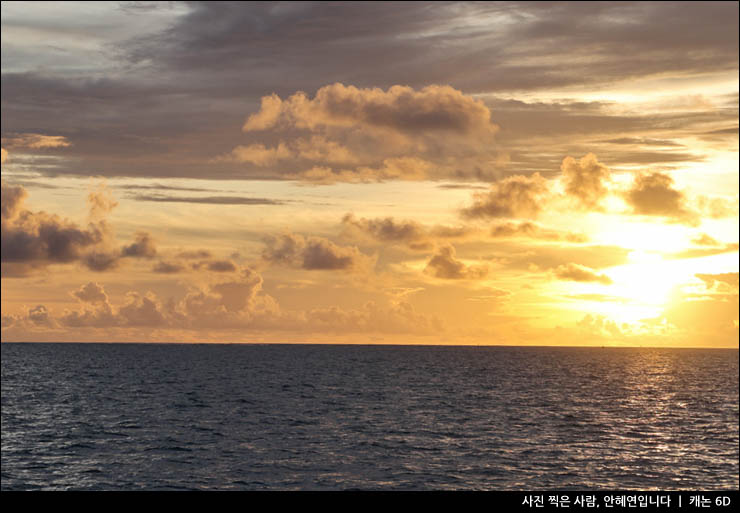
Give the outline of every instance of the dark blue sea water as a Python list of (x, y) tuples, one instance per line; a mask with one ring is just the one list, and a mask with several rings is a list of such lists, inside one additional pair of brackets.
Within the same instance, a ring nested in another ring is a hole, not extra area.
[(120, 489), (421, 490), (462, 489), (493, 490), (738, 489), (738, 350), (270, 345), (33, 344), (2, 344), (2, 489)]

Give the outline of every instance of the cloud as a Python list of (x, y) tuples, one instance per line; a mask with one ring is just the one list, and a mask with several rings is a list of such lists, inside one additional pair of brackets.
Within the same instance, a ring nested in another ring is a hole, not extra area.
[(327, 166), (315, 166), (307, 170), (292, 174), (286, 174), (285, 178), (291, 178), (323, 185), (331, 185), (339, 182), (358, 183), (368, 183), (381, 182), (389, 180), (402, 180), (415, 181), (427, 179), (431, 164), (421, 159), (414, 157), (387, 158), (377, 167), (360, 166), (353, 169), (337, 169)]
[(94, 304), (99, 303), (108, 303), (108, 297), (103, 288), (99, 283), (88, 282), (87, 284), (72, 292), (72, 295), (84, 303), (90, 303)]
[(711, 198), (704, 196), (699, 196), (696, 201), (696, 205), (704, 216), (714, 219), (719, 219), (736, 216), (737, 218), (738, 212), (738, 203), (737, 196), (734, 202), (728, 200), (724, 198), (718, 197)]
[(369, 235), (375, 239), (386, 242), (396, 242), (411, 243), (428, 238), (428, 234), (422, 225), (414, 221), (397, 221), (390, 217), (378, 219), (373, 219), (357, 218), (352, 214), (347, 214), (342, 218), (342, 222), (345, 226), (354, 228), (358, 231)]
[(703, 281), (708, 288), (713, 288), (716, 283), (722, 283), (737, 291), (739, 284), (739, 273), (735, 272), (730, 273), (710, 274), (696, 274), (695, 276)]
[(185, 265), (181, 263), (177, 262), (159, 261), (154, 266), (151, 271), (155, 273), (168, 274), (172, 274), (181, 272), (187, 269)]
[(718, 243), (715, 247), (703, 248), (692, 248), (673, 253), (666, 254), (663, 258), (672, 259), (685, 259), (698, 258), (720, 254), (726, 253), (737, 252), (739, 247), (738, 243)]
[(92, 250), (81, 257), (81, 262), (90, 270), (98, 272), (102, 272), (116, 269), (120, 263), (120, 252), (107, 248), (96, 250)]
[(19, 213), (21, 204), (28, 195), (24, 188), (20, 186), (16, 186), (8, 185), (2, 181), (1, 196), (2, 201), (0, 207), (2, 221), (4, 222), (13, 218)]
[(624, 195), (625, 201), (633, 208), (633, 214), (664, 217), (674, 221), (694, 226), (699, 225), (698, 215), (686, 207), (686, 198), (683, 193), (673, 188), (673, 180), (669, 175), (658, 172), (650, 172), (636, 174), (631, 188)]
[(47, 308), (43, 305), (37, 305), (37, 306), (28, 310), (28, 314), (27, 316), (30, 321), (37, 325), (53, 326), (54, 323)]
[(338, 246), (331, 242), (322, 238), (312, 237), (307, 240), (306, 245), (302, 252), (302, 268), (310, 270), (330, 270), (351, 269), (360, 266), (362, 262), (367, 260), (367, 257), (360, 252), (356, 247), (347, 248)]
[(230, 159), (236, 162), (247, 162), (252, 163), (258, 166), (271, 166), (282, 160), (289, 160), (295, 157), (294, 152), (281, 142), (276, 148), (268, 148), (261, 144), (253, 144), (248, 146), (240, 145), (233, 149), (230, 155), (221, 158)]
[(684, 145), (665, 139), (655, 139), (640, 137), (623, 137), (617, 138), (602, 141), (606, 143), (624, 145), (635, 145), (658, 146), (664, 147), (668, 146), (675, 147), (680, 147)]
[(187, 259), (204, 259), (211, 258), (212, 256), (211, 252), (207, 250), (201, 250), (188, 250), (179, 252), (176, 256), (180, 258)]
[(720, 246), (721, 244), (720, 242), (705, 233), (701, 233), (691, 240), (692, 243), (697, 245), (704, 246)]
[(582, 208), (590, 210), (598, 210), (600, 201), (607, 195), (608, 191), (603, 182), (609, 179), (610, 172), (608, 168), (599, 162), (592, 152), (577, 160), (569, 156), (564, 159), (561, 166), (562, 176), (566, 194), (575, 199), (578, 205)]
[(537, 217), (543, 207), (543, 203), (550, 192), (546, 181), (538, 172), (529, 177), (515, 175), (493, 183), (487, 193), (474, 193), (473, 205), (462, 210), (462, 216), (470, 218), (496, 218)]
[(283, 100), (275, 94), (263, 97), (260, 109), (247, 118), (242, 130), (249, 138), (261, 140), (236, 146), (230, 153), (214, 158), (214, 162), (238, 162), (251, 165), (250, 175), (254, 177), (266, 172), (267, 176), (325, 184), (343, 182), (366, 183), (390, 180), (422, 180), (473, 173), (472, 168), (494, 158), (495, 151), (490, 148), (498, 126), (491, 122), (491, 112), (482, 101), (449, 86), (431, 85), (418, 90), (408, 86), (395, 85), (385, 90), (378, 88), (362, 88), (335, 83), (319, 88), (313, 98), (300, 91)]
[(12, 137), (2, 137), (2, 144), (12, 149), (20, 148), (37, 149), (41, 149), (65, 147), (71, 146), (71, 143), (63, 136), (54, 136), (32, 133), (24, 133), (22, 134), (16, 134)]
[(142, 295), (137, 292), (131, 291), (126, 293), (124, 304), (119, 307), (115, 307), (109, 303), (107, 296), (102, 286), (95, 284), (89, 284), (78, 291), (86, 298), (88, 294), (84, 292), (88, 287), (95, 300), (80, 299), (83, 303), (82, 310), (65, 311), (60, 318), (60, 324), (71, 327), (95, 327), (99, 328), (122, 327), (167, 327), (170, 323), (166, 310), (153, 293)]
[(298, 319), (293, 322), (292, 329), (310, 330), (333, 333), (391, 333), (404, 334), (411, 333), (429, 335), (438, 334), (445, 330), (443, 323), (437, 318), (418, 313), (411, 304), (405, 301), (396, 301), (385, 307), (371, 301), (364, 304), (362, 308), (349, 310), (338, 307), (315, 309), (299, 314)]
[(185, 203), (214, 204), (212, 205), (282, 205), (282, 201), (263, 198), (235, 197), (231, 196), (217, 196), (195, 197), (172, 196), (159, 194), (155, 195), (143, 194), (133, 194), (128, 197), (137, 201), (162, 202)]
[(288, 233), (277, 236), (270, 236), (265, 241), (267, 246), (262, 253), (262, 258), (267, 262), (293, 266), (308, 270), (366, 270), (374, 267), (374, 259), (365, 255), (355, 247), (346, 247), (338, 246), (327, 239), (319, 237), (312, 237), (306, 238), (301, 235)]
[(441, 240), (458, 239), (465, 238), (477, 233), (476, 229), (465, 226), (446, 226), (442, 225), (426, 226), (412, 220), (397, 220), (392, 217), (370, 219), (364, 218), (358, 218), (349, 212), (342, 219), (344, 230), (343, 234), (348, 237), (374, 241), (386, 244), (402, 244), (414, 250), (428, 251), (433, 248), (435, 244)]
[(6, 148), (0, 148), (0, 163), (5, 163), (8, 158), (8, 154), (7, 150), (4, 149)]
[(100, 220), (110, 213), (118, 204), (111, 192), (107, 187), (104, 182), (100, 182), (95, 188), (91, 188), (90, 192), (88, 193), (87, 200), (90, 218), (94, 220)]
[(23, 203), (27, 195), (25, 189), (2, 182), (2, 277), (25, 277), (52, 264), (79, 262), (91, 270), (101, 272), (117, 268), (122, 257), (152, 257), (157, 251), (149, 234), (141, 231), (134, 242), (122, 248), (117, 247), (112, 231), (105, 217), (117, 204), (103, 184), (88, 194), (89, 222), (87, 227), (81, 227), (70, 221), (46, 212), (33, 212), (23, 208)]
[(597, 282), (605, 285), (609, 285), (613, 283), (611, 279), (607, 276), (602, 274), (597, 274), (594, 270), (579, 264), (570, 263), (568, 264), (558, 266), (553, 272), (558, 279), (580, 282)]
[(135, 241), (121, 249), (121, 256), (125, 257), (150, 258), (154, 257), (157, 251), (153, 240), (149, 234), (145, 232), (137, 232)]
[(458, 280), (461, 279), (483, 279), (487, 274), (489, 269), (485, 266), (467, 266), (461, 261), (456, 259), (456, 253), (455, 248), (451, 245), (447, 245), (439, 248), (429, 261), (425, 269), (425, 273), (438, 278)]
[(359, 309), (349, 309), (338, 306), (283, 312), (277, 302), (262, 290), (263, 280), (259, 273), (244, 266), (235, 276), (200, 287), (191, 288), (183, 297), (164, 302), (151, 292), (143, 294), (136, 291), (128, 291), (120, 307), (111, 303), (102, 285), (90, 282), (71, 293), (80, 301), (79, 309), (66, 311), (56, 317), (42, 304), (21, 315), (3, 315), (2, 327), (23, 326), (33, 329), (53, 327), (60, 328), (126, 328), (139, 327), (151, 329), (222, 330), (266, 330), (283, 332), (322, 333), (412, 333), (425, 335), (438, 334), (445, 328), (438, 318), (416, 312), (411, 304), (402, 299), (392, 301), (386, 307), (370, 300)]
[(203, 268), (210, 271), (217, 272), (236, 272), (238, 268), (234, 262), (230, 260), (212, 260), (208, 261), (202, 261), (195, 263), (191, 264), (192, 269), (199, 269)]
[(577, 324), (578, 328), (586, 332), (590, 335), (595, 335), (608, 337), (623, 336), (624, 334), (622, 330), (616, 322), (600, 315), (596, 315), (586, 314)]
[(31, 212), (22, 208), (22, 203), (27, 195), (22, 187), (9, 186), (2, 182), (2, 252), (3, 276), (7, 277), (24, 276), (37, 269), (52, 263), (65, 263), (80, 260), (87, 250), (104, 243), (108, 235), (108, 228), (104, 221), (92, 222), (84, 229), (67, 220), (44, 212)]
[[(623, 82), (657, 77), (668, 80), (737, 72), (737, 5), (732, 2), (673, 4), (668, 2), (581, 4), (539, 3), (447, 3), (430, 10), (426, 4), (399, 4), (391, 12), (371, 3), (290, 5), (190, 2), (156, 10), (172, 13), (153, 25), (132, 16), (118, 17), (123, 10), (110, 3), (104, 23), (86, 23), (71, 2), (55, 12), (54, 27), (29, 10), (2, 17), (5, 39), (2, 78), (4, 124), (26, 133), (74, 134), (74, 145), (64, 152), (76, 158), (59, 164), (59, 173), (84, 175), (203, 176), (207, 158), (191, 159), (195, 145), (201, 155), (215, 155), (255, 141), (271, 147), (276, 138), (242, 141), (228, 135), (229, 127), (244, 124), (249, 113), (254, 114), (247, 137), (264, 135), (277, 127), (290, 97), (303, 90), (314, 104), (313, 93), (329, 84), (352, 84), (360, 91), (371, 91), (378, 85), (386, 96), (394, 83), (412, 88), (417, 96), (427, 84), (447, 84), (468, 95), (480, 92), (495, 118), (518, 143), (507, 147), (512, 156), (511, 170), (520, 175), (559, 165), (566, 147), (577, 143), (574, 133), (602, 140), (623, 138), (668, 139), (668, 130), (699, 126), (705, 131), (737, 125), (737, 112), (712, 112), (710, 116), (726, 118), (721, 127), (706, 114), (689, 118), (674, 109), (656, 116), (590, 112), (574, 101), (556, 114), (557, 107), (540, 101), (537, 113), (507, 106), (504, 113), (491, 99), (494, 92), (508, 98), (522, 91), (551, 91), (574, 85), (580, 89), (619, 88)], [(241, 166), (222, 163), (208, 167), (208, 178), (255, 177)], [(93, 36), (93, 46), (69, 44), (60, 52), (62, 31), (69, 42)], [(596, 152), (611, 167), (622, 158)], [(114, 75), (103, 72), (113, 67), (137, 71)], [(544, 132), (554, 139), (530, 143)], [(474, 179), (473, 165), (460, 171)], [(414, 126), (415, 117), (407, 116), (404, 126)], [(663, 159), (659, 151), (641, 158)], [(690, 33), (691, 37), (676, 41), (675, 34)], [(39, 37), (31, 39), (21, 36), (30, 30)], [(481, 26), (497, 26), (495, 31), (481, 30)], [(282, 177), (285, 170), (278, 170), (271, 177)], [(54, 39), (58, 45), (40, 44)], [(378, 162), (361, 162), (373, 168)]]
[(509, 223), (494, 225), (491, 229), (490, 233), (493, 238), (517, 238), (522, 237), (553, 241), (563, 241), (577, 243), (588, 242), (588, 237), (584, 234), (568, 232), (562, 232), (545, 228), (529, 221), (525, 221), (518, 224), (509, 222)]
[(418, 91), (410, 87), (397, 85), (385, 91), (379, 88), (365, 89), (337, 83), (320, 88), (313, 99), (309, 99), (305, 93), (299, 92), (283, 101), (274, 94), (263, 98), (260, 110), (248, 118), (243, 127), (244, 132), (268, 130), (282, 125), (295, 128), (313, 129), (319, 126), (336, 127), (368, 126), (388, 129), (407, 134), (415, 134), (421, 131), (439, 131), (470, 135), (481, 131), (495, 133), (497, 127), (491, 123), (490, 112), (483, 102), (468, 96), (449, 86), (430, 85)]
[[(219, 273), (233, 273), (239, 271), (239, 266), (229, 259), (211, 259), (211, 253), (203, 250), (197, 251), (180, 252), (177, 257), (187, 261), (177, 260), (160, 260), (152, 267), (152, 272), (163, 274), (171, 274), (192, 271), (205, 271)], [(191, 261), (195, 259), (201, 259), (197, 261)]]

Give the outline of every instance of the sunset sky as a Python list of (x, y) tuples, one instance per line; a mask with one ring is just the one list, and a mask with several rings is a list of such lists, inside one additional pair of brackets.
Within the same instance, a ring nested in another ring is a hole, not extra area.
[(738, 347), (738, 2), (410, 3), (2, 2), (2, 341), (275, 342)]

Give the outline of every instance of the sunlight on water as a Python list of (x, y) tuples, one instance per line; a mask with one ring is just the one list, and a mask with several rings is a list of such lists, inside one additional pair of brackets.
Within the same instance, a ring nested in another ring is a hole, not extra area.
[(114, 345), (50, 344), (2, 344), (2, 489), (415, 489), (584, 489), (738, 489), (738, 350), (461, 347)]

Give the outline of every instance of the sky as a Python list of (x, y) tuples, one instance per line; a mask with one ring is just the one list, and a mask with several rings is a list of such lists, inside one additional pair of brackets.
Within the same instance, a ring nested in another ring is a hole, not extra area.
[(1, 2), (2, 92), (2, 341), (330, 343), (704, 347), (738, 347), (738, 2), (295, 2), (5, 2)]

